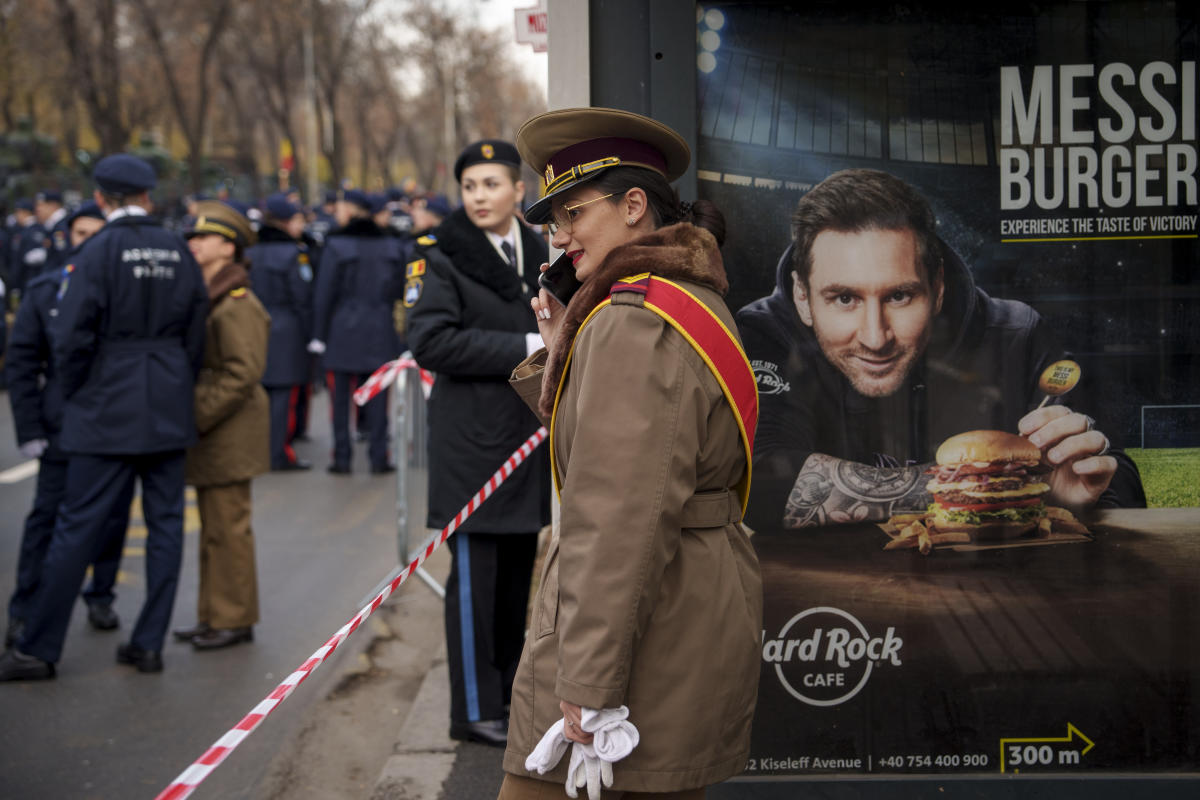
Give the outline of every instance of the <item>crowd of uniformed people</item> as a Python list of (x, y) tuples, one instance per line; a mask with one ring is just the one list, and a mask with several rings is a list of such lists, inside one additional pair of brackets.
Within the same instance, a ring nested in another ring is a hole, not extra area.
[[(431, 196), (415, 201), (343, 187), (309, 217), (294, 194), (279, 193), (251, 205), (195, 197), (176, 233), (153, 215), (154, 170), (133, 155), (109, 155), (94, 167), (94, 211), (62, 212), (39, 204), (42, 226), (63, 224), (63, 248), (44, 226), (39, 247), (9, 247), (9, 281), (19, 302), (8, 368), (19, 446), (42, 463), (34, 508), (26, 525), (0, 680), (52, 679), (89, 564), (88, 621), (99, 630), (121, 626), (111, 608), (113, 576), (135, 483), (139, 483), (147, 532), (145, 603), (116, 659), (143, 672), (160, 672), (167, 633), (201, 651), (251, 642), (259, 615), (250, 485), (264, 471), (309, 469), (291, 448), (307, 417), (308, 392), (321, 376), (330, 395), (332, 445), (328, 471), (338, 476), (354, 470), (353, 430), (364, 439), (371, 473), (391, 472), (385, 393), (355, 410), (350, 394), (373, 370), (407, 350), (436, 377), (429, 398), (428, 528), (441, 528), (485, 486), (488, 502), (454, 530), (444, 606), (451, 738), (507, 747), (503, 799), (546, 797), (544, 781), (562, 782), (573, 798), (583, 769), (592, 800), (600, 798), (600, 783), (646, 797), (696, 798), (745, 764), (758, 670), (761, 593), (756, 560), (739, 522), (745, 509), (755, 412), (731, 398), (755, 397), (754, 380), (721, 296), (728, 284), (719, 252), (725, 220), (711, 204), (682, 202), (669, 184), (687, 169), (691, 156), (681, 135), (649, 118), (611, 109), (567, 109), (534, 117), (512, 142), (488, 138), (465, 146), (453, 166), (462, 206)], [(184, 488), (197, 487), (200, 577), (194, 624), (169, 632), (182, 551)], [(552, 470), (562, 509), (526, 635), (532, 566), (550, 515)], [(497, 488), (488, 479), (543, 423), (558, 434), (546, 448), (533, 449)], [(572, 263), (579, 291), (549, 281), (548, 240)], [(522, 161), (546, 178), (544, 195), (526, 210)], [(722, 635), (721, 661), (700, 664), (693, 654), (711, 649), (713, 629)], [(591, 747), (611, 731), (622, 731), (620, 748)], [(86, 218), (101, 224), (85, 242), (75, 229)]]
[(338, 475), (353, 471), (353, 437), (366, 442), (370, 472), (391, 473), (386, 391), (358, 409), (350, 395), (375, 369), (403, 352), (405, 265), (418, 240), (453, 211), (444, 195), (392, 191), (375, 194), (349, 188), (327, 193), (309, 209), (293, 189), (248, 202), (200, 195), (188, 198), (183, 215), (160, 216), (154, 205), (156, 175), (149, 162), (119, 153), (100, 160), (93, 171), (93, 192), (77, 201), (53, 187), (16, 201), (0, 233), (0, 350), (20, 453), (39, 462), (34, 501), (25, 519), (0, 666), (0, 681), (54, 678), (76, 597), (83, 595), (89, 624), (97, 630), (118, 630), (114, 589), (137, 483), (147, 530), (145, 603), (115, 658), (143, 672), (161, 671), (182, 556), (185, 484), (195, 486), (201, 526), (196, 624), (172, 631), (175, 638), (203, 651), (251, 641), (259, 613), (249, 483), (262, 472), (309, 470), (313, 464), (298, 457), (293, 443), (308, 438), (311, 393), (324, 387), (330, 395), (333, 442), (327, 470)]

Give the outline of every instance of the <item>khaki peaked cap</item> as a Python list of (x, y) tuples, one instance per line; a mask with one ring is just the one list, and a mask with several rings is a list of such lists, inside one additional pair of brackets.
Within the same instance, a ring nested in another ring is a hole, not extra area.
[(517, 132), (516, 144), (522, 158), (542, 177), (541, 198), (526, 211), (526, 220), (536, 224), (549, 221), (552, 197), (589, 180), (614, 166), (631, 166), (647, 168), (659, 173), (669, 182), (676, 180), (685, 172), (690, 162), (690, 149), (682, 136), (669, 127), (651, 118), (623, 110), (607, 108), (569, 108), (542, 113), (525, 122)]

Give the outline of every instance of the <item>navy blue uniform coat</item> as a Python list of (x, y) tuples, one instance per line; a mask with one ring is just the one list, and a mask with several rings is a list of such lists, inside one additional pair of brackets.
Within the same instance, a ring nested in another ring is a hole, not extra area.
[(10, 345), (6, 359), (6, 375), (18, 443), (22, 445), (30, 441), (41, 439), (48, 441), (47, 457), (59, 457), (58, 440), (62, 424), (63, 404), (61, 387), (54, 368), (51, 339), (52, 324), (55, 320), (59, 280), (57, 274), (46, 272), (29, 282), (13, 326)]
[(310, 357), (305, 347), (312, 336), (313, 316), (313, 271), (307, 246), (275, 227), (265, 226), (260, 229), (258, 243), (247, 250), (252, 291), (270, 315), (271, 323), (266, 367), (262, 377), (262, 384), (269, 387), (284, 387), (304, 384), (308, 380)]
[(63, 271), (54, 354), (65, 400), (61, 447), (68, 452), (113, 455), (157, 453), (187, 448), (197, 439), (193, 408), (194, 381), (202, 363), (208, 299), (201, 272), (182, 238), (164, 229), (158, 221), (146, 216), (124, 216), (110, 222), (84, 245)]
[(392, 312), (394, 287), (402, 280), (404, 265), (399, 242), (367, 218), (357, 218), (328, 237), (323, 250), (317, 277), (314, 337), (327, 344), (323, 359), (325, 369), (336, 372), (363, 374), (372, 372), (384, 363), (397, 357), (403, 348), (393, 322)]

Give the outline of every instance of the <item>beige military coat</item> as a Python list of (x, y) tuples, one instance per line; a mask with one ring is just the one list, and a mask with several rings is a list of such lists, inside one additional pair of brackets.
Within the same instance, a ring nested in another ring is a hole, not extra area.
[(269, 400), (260, 382), (265, 367), (271, 317), (249, 289), (247, 272), (236, 263), (216, 275), (209, 288), (211, 305), (206, 325), (206, 338), (203, 365), (195, 385), (195, 417), (200, 439), (187, 452), (186, 477), (187, 483), (200, 487), (228, 484), (247, 480), (269, 470)]
[[(561, 527), (549, 550), (513, 690), (505, 771), (525, 776), (524, 761), (547, 729), (560, 717), (559, 699), (595, 709), (626, 705), (642, 739), (632, 754), (614, 766), (614, 790), (662, 793), (709, 785), (741, 772), (747, 761), (760, 666), (762, 599), (758, 562), (742, 526), (740, 502), (733, 490), (747, 466), (737, 421), (708, 365), (685, 339), (631, 293), (621, 293), (578, 334), (553, 431), (553, 445), (561, 493)], [(736, 332), (732, 316), (720, 298), (728, 286), (715, 240), (705, 231), (685, 223), (660, 230), (615, 250), (572, 300), (551, 360), (543, 350), (516, 368), (511, 383), (546, 420), (568, 346), (588, 312), (605, 297), (615, 279), (647, 271), (682, 282)], [(562, 782), (567, 764), (566, 755), (555, 771), (540, 778)]]

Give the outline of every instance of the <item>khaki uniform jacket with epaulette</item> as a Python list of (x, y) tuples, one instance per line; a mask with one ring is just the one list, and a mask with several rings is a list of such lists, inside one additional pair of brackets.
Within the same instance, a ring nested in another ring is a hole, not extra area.
[(260, 381), (265, 368), (271, 318), (247, 285), (246, 272), (238, 265), (239, 272), (231, 270), (222, 287), (217, 283), (226, 273), (217, 276), (211, 289), (211, 309), (207, 320), (204, 359), (195, 387), (195, 417), (200, 439), (187, 452), (186, 477), (188, 483), (199, 487), (228, 484), (247, 480), (269, 470), (269, 401)]
[[(561, 491), (561, 525), (549, 549), (513, 691), (505, 770), (525, 776), (524, 759), (560, 715), (559, 699), (592, 708), (629, 707), (629, 719), (640, 731), (640, 743), (630, 756), (615, 765), (613, 790), (662, 793), (709, 785), (739, 773), (746, 764), (759, 675), (762, 602), (758, 563), (740, 519), (742, 506), (734, 489), (747, 466), (737, 420), (711, 370), (689, 342), (631, 293), (620, 293), (577, 334), (578, 324), (617, 278), (647, 271), (677, 280), (713, 310), (733, 330), (732, 316), (717, 293), (725, 288), (723, 268), (712, 236), (689, 225), (676, 225), (614, 250), (567, 307), (567, 321), (548, 364), (545, 351), (530, 357), (515, 371), (511, 384), (543, 417), (562, 369), (564, 346), (575, 340), (554, 423), (553, 444)], [(555, 770), (540, 778), (562, 782), (567, 765), (567, 755)]]

